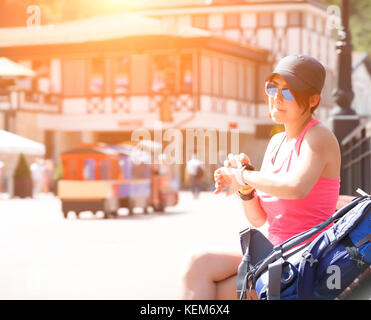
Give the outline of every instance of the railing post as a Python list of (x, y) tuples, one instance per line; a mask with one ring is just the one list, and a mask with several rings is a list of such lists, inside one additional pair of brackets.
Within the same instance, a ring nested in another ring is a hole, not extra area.
[(368, 121), (360, 125), (342, 141), (342, 148), (343, 152), (342, 157), (342, 166), (343, 170), (342, 191), (343, 194), (356, 195), (355, 191), (358, 187), (362, 189), (367, 193), (371, 193), (371, 118)]

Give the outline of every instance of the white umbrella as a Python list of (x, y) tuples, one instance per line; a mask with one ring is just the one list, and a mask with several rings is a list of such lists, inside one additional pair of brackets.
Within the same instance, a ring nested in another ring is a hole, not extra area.
[(40, 156), (45, 154), (45, 146), (42, 144), (34, 141), (4, 130), (0, 130), (0, 154), (14, 154), (23, 153), (29, 155), (40, 155)]
[(14, 62), (7, 58), (1, 56), (0, 61), (0, 77), (33, 77), (36, 75), (35, 72), (28, 68), (20, 64)]

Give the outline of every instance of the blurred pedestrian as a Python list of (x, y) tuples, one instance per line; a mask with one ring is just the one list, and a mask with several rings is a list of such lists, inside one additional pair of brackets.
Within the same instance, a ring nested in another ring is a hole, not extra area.
[(33, 197), (38, 196), (42, 191), (43, 193), (44, 183), (44, 174), (45, 170), (43, 162), (43, 159), (40, 158), (35, 161), (37, 162), (32, 163), (30, 167), (32, 176), (33, 184), (34, 188), (33, 189)]
[(198, 199), (201, 188), (202, 179), (204, 175), (204, 171), (205, 171), (203, 162), (197, 158), (195, 154), (193, 154), (191, 159), (187, 162), (186, 169), (187, 173), (189, 177), (190, 187), (194, 199)]

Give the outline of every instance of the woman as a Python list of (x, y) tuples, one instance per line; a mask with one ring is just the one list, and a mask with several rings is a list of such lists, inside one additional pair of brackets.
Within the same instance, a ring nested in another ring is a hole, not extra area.
[[(284, 132), (274, 135), (268, 144), (260, 171), (246, 170), (241, 164), (250, 162), (246, 155), (230, 155), (224, 167), (217, 169), (214, 174), (216, 195), (228, 187), (227, 196), (234, 193), (240, 196), (245, 215), (252, 226), (259, 227), (268, 222), (268, 239), (275, 245), (279, 244), (296, 234), (300, 233), (325, 220), (334, 213), (339, 195), (340, 181), (340, 149), (336, 138), (330, 130), (312, 117), (320, 102), (320, 95), (325, 79), (325, 69), (316, 59), (305, 55), (293, 55), (281, 59), (273, 73), (266, 79), (265, 88), (266, 101), (268, 105), (270, 118), (276, 123), (284, 126)], [(183, 299), (236, 299), (236, 272), (241, 259), (241, 253), (203, 253), (193, 257), (184, 276)]]

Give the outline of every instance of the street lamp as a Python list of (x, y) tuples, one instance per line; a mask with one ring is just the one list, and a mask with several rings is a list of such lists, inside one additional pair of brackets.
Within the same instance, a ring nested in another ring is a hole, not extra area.
[(359, 116), (351, 109), (351, 105), (354, 95), (352, 88), (352, 52), (351, 35), (349, 27), (349, 18), (350, 0), (342, 0), (341, 13), (341, 25), (338, 34), (338, 40), (336, 44), (336, 51), (338, 59), (337, 82), (337, 86), (333, 92), (335, 101), (335, 105), (332, 109), (329, 115), (329, 124), (338, 140), (340, 145), (343, 139), (354, 129), (359, 125)]
[(338, 32), (338, 39), (336, 43), (337, 63), (338, 63), (337, 86), (333, 92), (336, 104), (333, 108), (330, 114), (334, 116), (341, 115), (355, 115), (355, 112), (351, 109), (351, 105), (354, 95), (352, 88), (352, 50), (351, 35), (349, 27), (349, 8), (350, 0), (342, 0), (341, 13), (341, 26)]

